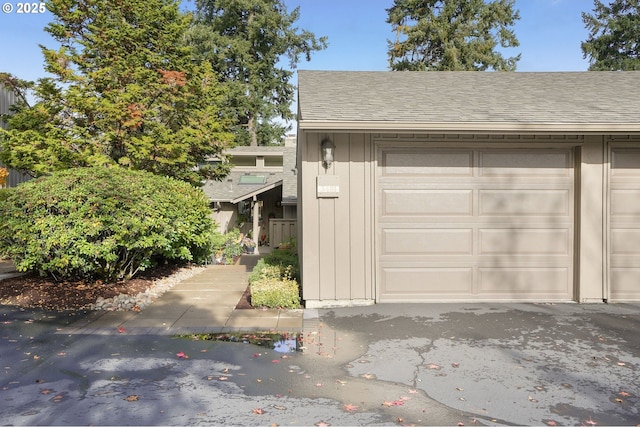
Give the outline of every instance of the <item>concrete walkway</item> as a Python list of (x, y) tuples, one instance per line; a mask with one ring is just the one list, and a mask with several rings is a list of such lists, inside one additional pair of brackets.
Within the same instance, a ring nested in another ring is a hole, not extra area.
[[(177, 284), (140, 312), (126, 311), (98, 311), (92, 312), (82, 319), (57, 332), (61, 334), (125, 334), (138, 335), (142, 334), (163, 335), (252, 331), (277, 331), (298, 332), (302, 331), (303, 310), (253, 309), (234, 309), (248, 285), (248, 275), (259, 259), (260, 255), (243, 255), (238, 264), (230, 266), (218, 265), (209, 266), (202, 272)], [(2, 261), (0, 265), (0, 280), (16, 275), (12, 262)]]

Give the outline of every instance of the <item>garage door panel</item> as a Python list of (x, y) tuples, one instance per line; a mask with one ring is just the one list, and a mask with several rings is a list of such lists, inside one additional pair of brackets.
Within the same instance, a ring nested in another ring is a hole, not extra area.
[(617, 148), (612, 150), (611, 163), (611, 177), (631, 177), (640, 178), (640, 151), (636, 148)]
[(429, 215), (461, 215), (470, 216), (473, 212), (473, 192), (470, 190), (433, 190), (421, 189), (402, 190), (391, 189), (382, 191), (383, 216), (392, 215), (418, 215), (422, 216)]
[(405, 255), (409, 254), (447, 254), (472, 255), (473, 230), (468, 228), (466, 229), (388, 229), (383, 230), (382, 252), (382, 256), (397, 254), (401, 254)]
[(426, 153), (417, 153), (414, 151), (394, 151), (384, 153), (382, 161), (383, 175), (395, 175), (437, 177), (457, 177), (472, 176), (472, 152), (469, 151), (443, 150)]
[(640, 243), (640, 229), (624, 228), (611, 230), (611, 253), (615, 255), (639, 255)]
[(525, 295), (535, 298), (548, 298), (549, 296), (556, 295), (564, 296), (568, 290), (564, 287), (559, 287), (557, 283), (568, 283), (569, 275), (568, 269), (564, 268), (524, 267), (516, 268), (513, 267), (509, 268), (479, 268), (479, 292), (483, 294), (505, 295), (506, 294), (511, 295), (515, 298), (521, 298)]
[(471, 293), (473, 289), (473, 275), (472, 268), (466, 267), (431, 267), (397, 268), (389, 267), (383, 269), (383, 282), (387, 288), (381, 291), (390, 298), (396, 298), (408, 295), (415, 295), (458, 294), (465, 295)]
[(570, 153), (556, 150), (543, 151), (539, 150), (526, 150), (518, 152), (495, 150), (491, 151), (479, 151), (479, 177), (508, 177), (512, 178), (549, 177), (570, 178), (570, 166), (571, 158)]
[[(616, 217), (627, 215), (640, 216), (640, 189), (612, 189), (611, 194), (611, 213), (613, 220), (617, 219)], [(617, 184), (617, 187), (621, 187), (623, 183), (614, 183), (613, 184)]]
[(401, 148), (394, 147), (379, 153), (386, 163), (377, 176), (378, 201), (376, 219), (378, 234), (377, 253), (378, 301), (421, 300), (573, 300), (573, 225), (574, 212), (573, 151), (569, 149), (473, 149)]
[(640, 267), (635, 267), (629, 266), (627, 267), (617, 267), (611, 268), (611, 278), (613, 285), (611, 291), (611, 300), (637, 300), (640, 293)]
[(570, 244), (571, 240), (571, 235), (570, 230), (566, 229), (479, 229), (479, 255), (503, 255), (508, 256), (519, 255), (538, 256), (561, 255), (569, 255), (571, 252)]
[(479, 203), (480, 209), (479, 214), (482, 216), (511, 216), (515, 215), (538, 216), (569, 216), (571, 208), (571, 192), (568, 190), (539, 189), (503, 190), (494, 189), (496, 190), (479, 190)]

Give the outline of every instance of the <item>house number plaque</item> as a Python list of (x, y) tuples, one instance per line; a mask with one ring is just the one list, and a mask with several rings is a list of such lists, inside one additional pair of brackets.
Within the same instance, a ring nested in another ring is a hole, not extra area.
[(335, 198), (339, 196), (339, 176), (333, 175), (326, 175), (322, 176), (317, 176), (317, 198)]

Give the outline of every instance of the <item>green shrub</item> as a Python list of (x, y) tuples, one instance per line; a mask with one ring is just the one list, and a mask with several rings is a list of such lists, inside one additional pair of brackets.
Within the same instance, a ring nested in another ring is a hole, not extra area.
[(145, 172), (116, 167), (75, 168), (55, 173), (50, 176), (21, 184), (0, 205), (0, 253), (13, 259), (19, 271), (33, 271), (59, 279), (95, 278), (108, 280), (132, 277), (138, 272), (159, 263), (203, 262), (211, 257), (214, 224), (211, 218), (208, 201), (201, 190), (183, 182)]
[(225, 234), (221, 234), (215, 237), (213, 241), (213, 249), (216, 262), (220, 264), (234, 264), (235, 258), (243, 254), (242, 238), (243, 237), (239, 230), (234, 228), (235, 229), (230, 230)]
[(261, 258), (253, 269), (249, 276), (249, 282), (256, 280), (262, 276), (262, 270), (273, 267), (276, 268), (270, 271), (278, 271), (281, 278), (285, 276), (285, 271), (288, 271), (292, 279), (300, 283), (300, 268), (297, 253), (292, 249), (281, 250), (277, 249)]
[(298, 308), (300, 304), (299, 287), (297, 282), (291, 278), (291, 268), (285, 269), (284, 278), (281, 274), (279, 266), (267, 266), (261, 269), (260, 276), (256, 278), (250, 285), (251, 297), (251, 302), (253, 306), (262, 306), (274, 308), (287, 308), (291, 309)]
[(260, 259), (249, 275), (249, 279), (251, 295), (251, 302), (253, 306), (264, 306), (274, 308), (297, 308), (300, 304), (299, 284), (300, 280), (300, 269), (295, 244), (290, 244), (287, 249), (275, 249)]

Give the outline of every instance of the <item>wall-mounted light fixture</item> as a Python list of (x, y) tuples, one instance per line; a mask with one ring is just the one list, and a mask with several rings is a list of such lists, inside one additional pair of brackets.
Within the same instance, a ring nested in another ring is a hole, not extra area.
[(326, 138), (321, 141), (321, 149), (323, 165), (325, 168), (329, 168), (333, 162), (334, 158), (334, 154), (335, 146), (333, 142), (330, 139)]

